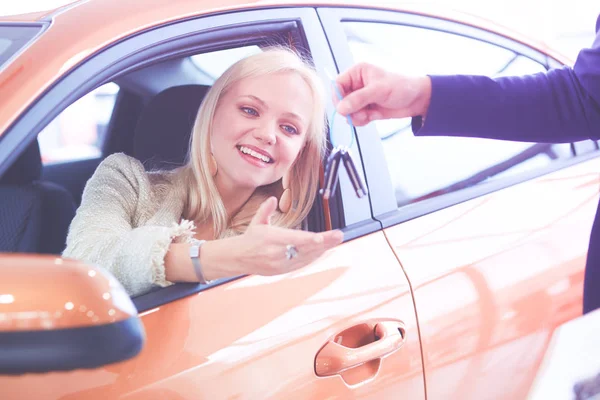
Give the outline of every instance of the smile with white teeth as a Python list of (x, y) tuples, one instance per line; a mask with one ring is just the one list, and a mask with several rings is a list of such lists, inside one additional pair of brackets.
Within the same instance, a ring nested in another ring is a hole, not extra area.
[(266, 163), (270, 163), (271, 159), (268, 157), (264, 155), (250, 149), (244, 146), (238, 146), (239, 150), (243, 153), (249, 155), (258, 159)]

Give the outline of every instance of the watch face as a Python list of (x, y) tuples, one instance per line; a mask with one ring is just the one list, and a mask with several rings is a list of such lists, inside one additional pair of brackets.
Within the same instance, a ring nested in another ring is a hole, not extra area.
[(203, 243), (207, 241), (203, 240), (200, 240), (193, 238), (189, 240), (191, 244), (189, 252), (191, 258), (196, 258), (199, 256), (200, 248)]
[(192, 244), (190, 247), (189, 251), (190, 257), (195, 258), (197, 258), (199, 255), (200, 245), (198, 244)]

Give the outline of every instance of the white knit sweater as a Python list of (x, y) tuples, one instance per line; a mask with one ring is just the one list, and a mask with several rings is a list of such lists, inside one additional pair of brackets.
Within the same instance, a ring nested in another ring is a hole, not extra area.
[(176, 183), (174, 175), (162, 173), (147, 173), (139, 161), (123, 154), (113, 154), (104, 160), (87, 183), (82, 196), (82, 202), (70, 226), (64, 256), (100, 266), (108, 270), (120, 281), (131, 296), (142, 294), (157, 286), (163, 287), (172, 284), (165, 279), (164, 258), (171, 243), (185, 241), (194, 234), (194, 223), (182, 219), (185, 197), (183, 186)]

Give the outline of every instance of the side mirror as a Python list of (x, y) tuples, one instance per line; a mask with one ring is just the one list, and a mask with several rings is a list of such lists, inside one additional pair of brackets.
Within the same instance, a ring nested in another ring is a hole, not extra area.
[(0, 254), (0, 374), (40, 373), (54, 371), (65, 371), (83, 368), (94, 368), (132, 358), (141, 351), (145, 338), (144, 328), (131, 299), (117, 280), (107, 271), (74, 261), (52, 256), (8, 254)]

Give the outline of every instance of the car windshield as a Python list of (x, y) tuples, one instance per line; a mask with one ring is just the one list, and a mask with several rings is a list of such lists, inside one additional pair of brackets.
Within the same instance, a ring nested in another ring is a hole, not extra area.
[(27, 25), (0, 25), (0, 68), (2, 68), (10, 59), (13, 56), (20, 50), (27, 46), (27, 45), (38, 33), (42, 28), (41, 26)]

